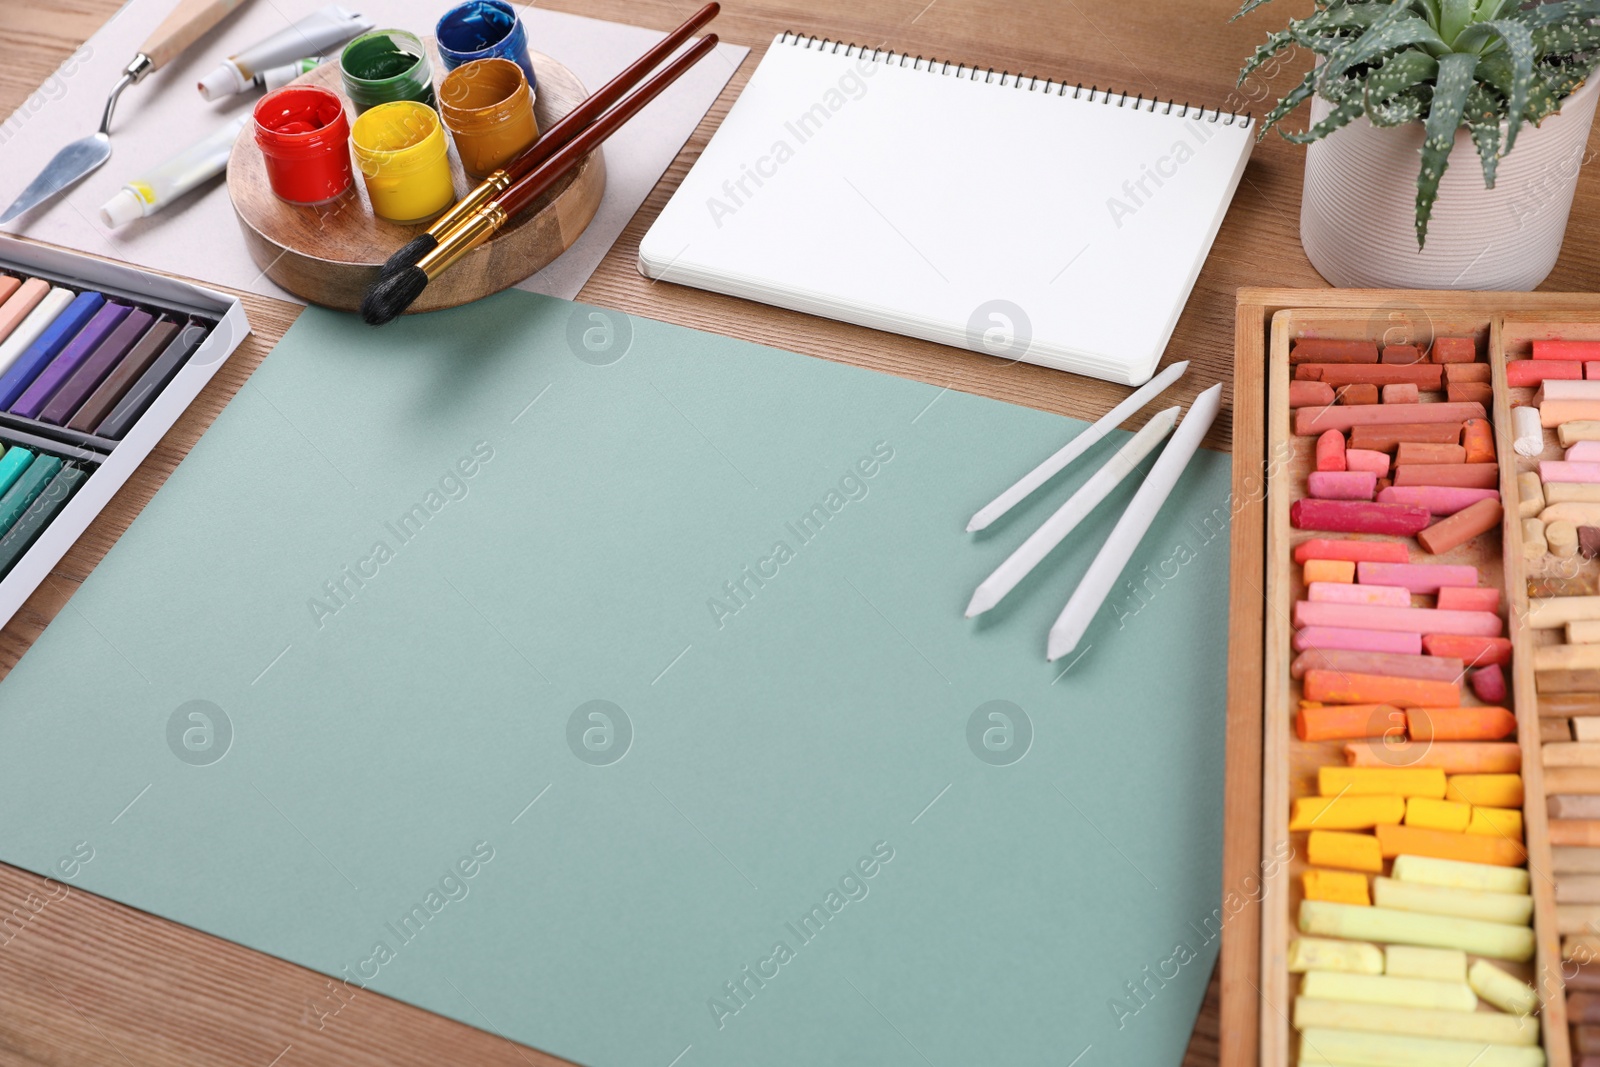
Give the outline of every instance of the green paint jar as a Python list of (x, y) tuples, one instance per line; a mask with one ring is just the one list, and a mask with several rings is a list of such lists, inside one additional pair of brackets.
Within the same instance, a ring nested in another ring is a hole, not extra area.
[(378, 104), (399, 101), (414, 101), (432, 107), (436, 103), (427, 51), (418, 37), (403, 30), (385, 29), (371, 32), (355, 38), (343, 50), (340, 61), (341, 76), (345, 91), (358, 113)]

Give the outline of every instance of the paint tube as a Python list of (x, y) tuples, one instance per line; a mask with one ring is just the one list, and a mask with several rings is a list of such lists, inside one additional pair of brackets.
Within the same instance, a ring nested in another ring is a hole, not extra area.
[(251, 116), (246, 114), (227, 123), (184, 151), (128, 182), (100, 208), (101, 220), (111, 229), (152, 214), (225, 170), (234, 143)]
[(228, 58), (199, 82), (199, 91), (209, 102), (249, 90), (258, 73), (310, 54), (317, 54), (373, 28), (374, 23), (364, 16), (336, 5), (327, 5), (251, 48)]
[(254, 75), (251, 87), (270, 92), (286, 85), (325, 62), (325, 57), (318, 56), (297, 60), (295, 62), (271, 68)]

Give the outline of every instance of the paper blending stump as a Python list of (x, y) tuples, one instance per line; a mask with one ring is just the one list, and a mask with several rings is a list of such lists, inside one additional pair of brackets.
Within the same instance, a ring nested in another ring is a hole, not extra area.
[[(0, 859), (46, 873), (83, 841), (94, 850), (71, 884), (329, 973), (591, 1066), (998, 1062), (1060, 1066), (1093, 1045), (1086, 1063), (1178, 1064), (1214, 961), (1219, 908), (1228, 457), (1202, 451), (1133, 560), (1144, 600), (1120, 586), (1068, 670), (1043, 662), (1043, 635), (1134, 489), (1130, 480), (984, 621), (961, 617), (970, 589), (1125, 439), (1121, 431), (978, 539), (962, 532), (971, 511), (1084, 426), (1073, 420), (600, 309), (514, 292), (379, 331), (317, 308), (305, 312), (0, 689)], [(744, 604), (719, 627), (709, 602), (743, 580)], [(494, 852), (469, 878), (444, 879), (476, 847)], [(792, 931), (816, 904), (827, 918), (807, 940)], [(847, 880), (876, 847), (894, 858)], [(820, 534), (791, 531), (817, 505)]]

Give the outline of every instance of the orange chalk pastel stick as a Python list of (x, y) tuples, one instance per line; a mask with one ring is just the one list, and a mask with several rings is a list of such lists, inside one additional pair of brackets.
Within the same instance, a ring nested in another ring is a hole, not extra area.
[(1526, 854), (1521, 844), (1503, 837), (1426, 829), (1401, 825), (1383, 824), (1374, 829), (1384, 859), (1401, 855), (1413, 855), (1500, 866), (1519, 866), (1525, 862)]
[(1383, 873), (1383, 854), (1376, 837), (1370, 834), (1325, 830), (1311, 830), (1307, 842), (1307, 861), (1317, 866)]
[(1498, 465), (1493, 462), (1466, 462), (1462, 463), (1415, 463), (1398, 465), (1394, 468), (1393, 481), (1394, 486), (1435, 486), (1482, 489), (1495, 489), (1498, 485)]
[(1462, 442), (1466, 455), (1465, 462), (1469, 464), (1480, 463), (1490, 464), (1495, 462), (1496, 458), (1492, 428), (1485, 418), (1467, 419), (1464, 424)]
[(1326, 669), (1311, 669), (1304, 674), (1303, 687), (1307, 699), (1320, 702), (1344, 704), (1392, 704), (1404, 707), (1460, 707), (1460, 682), (1362, 674)]
[[(1451, 634), (1427, 634), (1422, 637), (1423, 650), (1429, 655), (1446, 657), (1458, 660), (1468, 667), (1509, 664), (1511, 656), (1511, 641), (1502, 637), (1487, 637)], [(1441, 590), (1439, 600), (1443, 610), (1446, 590)]]
[(1376, 737), (1380, 737), (1404, 720), (1403, 712), (1397, 706), (1381, 704), (1333, 705), (1300, 708), (1296, 718), (1296, 734), (1301, 741), (1324, 741)]
[(1521, 747), (1515, 742), (1470, 742), (1434, 741), (1393, 744), (1386, 742), (1381, 746), (1353, 743), (1345, 744), (1345, 758), (1350, 767), (1384, 767), (1439, 768), (1447, 774), (1500, 774), (1521, 772)]
[(1444, 554), (1477, 536), (1498, 528), (1502, 522), (1503, 510), (1499, 501), (1487, 499), (1477, 502), (1416, 534), (1418, 541), (1426, 551), (1436, 555)]
[(1315, 559), (1405, 563), (1409, 561), (1409, 552), (1405, 544), (1399, 542), (1381, 541), (1368, 541), (1334, 538), (1311, 538), (1296, 546), (1293, 554), (1294, 562), (1301, 563)]
[(1320, 338), (1303, 338), (1297, 340), (1291, 349), (1289, 359), (1291, 364), (1297, 364), (1317, 362), (1324, 363), (1378, 363), (1379, 353), (1376, 343), (1369, 341), (1355, 341)]
[(1460, 708), (1412, 708), (1406, 710), (1407, 731), (1411, 741), (1471, 741), (1476, 740), (1497, 741), (1515, 734), (1517, 727), (1515, 718), (1509, 710), (1501, 707), (1464, 707)]

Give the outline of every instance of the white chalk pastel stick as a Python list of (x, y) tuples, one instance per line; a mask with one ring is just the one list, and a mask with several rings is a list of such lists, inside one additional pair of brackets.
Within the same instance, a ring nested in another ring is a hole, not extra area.
[(1006, 490), (1000, 496), (977, 512), (968, 523), (967, 532), (983, 530), (1059, 472), (1181, 377), (1190, 365), (1186, 360), (1175, 363), (1147, 383)]
[(1222, 387), (1220, 383), (1198, 395), (1138, 491), (1052, 627), (1047, 642), (1047, 659), (1054, 660), (1074, 650), (1197, 450), (1220, 410)]
[(1514, 449), (1517, 454), (1527, 457), (1538, 456), (1543, 450), (1543, 430), (1537, 407), (1519, 406), (1512, 409), (1512, 415), (1514, 439)]

